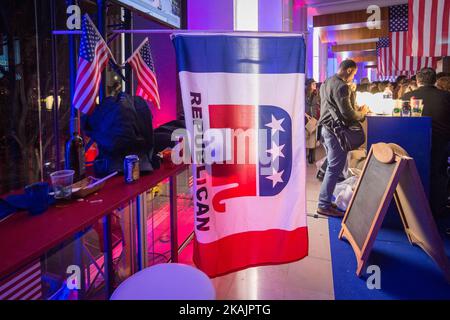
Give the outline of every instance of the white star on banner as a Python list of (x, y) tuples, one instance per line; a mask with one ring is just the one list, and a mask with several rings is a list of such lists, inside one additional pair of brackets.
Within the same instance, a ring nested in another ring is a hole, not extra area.
[(270, 176), (266, 176), (267, 179), (272, 180), (273, 185), (273, 189), (275, 187), (277, 183), (283, 183), (282, 176), (284, 172), (284, 170), (280, 172), (277, 172), (273, 167), (273, 174)]
[(274, 145), (271, 149), (270, 149), (266, 151), (272, 155), (273, 162), (274, 161), (279, 157), (283, 157), (284, 159), (285, 155), (282, 152), (282, 151), (285, 146), (285, 145), (278, 146), (275, 142)]
[(285, 119), (284, 118), (277, 120), (272, 114), (272, 119), (271, 123), (266, 124), (265, 126), (271, 128), (272, 130), (272, 136), (275, 135), (276, 132), (279, 131), (285, 132), (285, 131), (281, 124), (282, 124)]

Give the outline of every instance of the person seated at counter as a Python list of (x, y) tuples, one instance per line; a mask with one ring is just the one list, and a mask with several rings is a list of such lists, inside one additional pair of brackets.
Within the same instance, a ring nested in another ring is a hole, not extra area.
[(432, 141), (430, 177), (431, 183), (430, 203), (433, 213), (437, 217), (442, 216), (445, 212), (446, 208), (448, 179), (447, 171), (448, 161), (448, 147), (450, 140), (450, 93), (439, 89), (435, 86), (436, 80), (436, 73), (434, 69), (430, 68), (424, 68), (419, 71), (416, 76), (419, 88), (417, 90), (407, 93), (403, 96), (403, 100), (408, 100), (414, 98), (423, 100), (423, 116), (428, 116), (432, 118)]
[(321, 128), (321, 134), (326, 151), (328, 164), (320, 190), (317, 213), (328, 216), (341, 217), (344, 215), (332, 202), (332, 196), (339, 177), (343, 170), (347, 159), (347, 152), (343, 150), (332, 130), (328, 128), (333, 124), (333, 118), (330, 110), (337, 110), (348, 126), (357, 121), (363, 121), (369, 109), (365, 106), (359, 112), (353, 108), (351, 100), (351, 90), (349, 85), (353, 80), (358, 68), (356, 64), (353, 60), (344, 60), (340, 65), (337, 74), (327, 79), (322, 85), (320, 89), (321, 105), (321, 115), (319, 121)]

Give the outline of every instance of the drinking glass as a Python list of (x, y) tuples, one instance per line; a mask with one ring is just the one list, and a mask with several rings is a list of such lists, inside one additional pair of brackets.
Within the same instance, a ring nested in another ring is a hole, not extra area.
[(423, 108), (423, 100), (421, 99), (411, 99), (411, 104), (412, 116), (418, 117), (422, 116)]
[(70, 199), (72, 194), (72, 187), (74, 174), (74, 170), (60, 170), (62, 171), (57, 171), (50, 174), (52, 184), (54, 191), (54, 195), (55, 199)]

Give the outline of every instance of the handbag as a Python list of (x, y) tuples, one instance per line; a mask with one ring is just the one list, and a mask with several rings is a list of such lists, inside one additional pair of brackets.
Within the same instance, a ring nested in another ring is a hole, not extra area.
[(339, 118), (337, 111), (332, 106), (329, 110), (333, 120), (331, 123), (331, 126), (327, 126), (330, 131), (334, 134), (338, 141), (342, 149), (346, 152), (352, 151), (357, 149), (364, 144), (365, 140), (365, 136), (364, 131), (362, 126), (358, 121), (349, 126), (347, 126), (340, 116)]
[(306, 130), (311, 134), (312, 133), (317, 129), (317, 124), (318, 120), (311, 116), (305, 113), (305, 117), (307, 118), (307, 121), (305, 125)]

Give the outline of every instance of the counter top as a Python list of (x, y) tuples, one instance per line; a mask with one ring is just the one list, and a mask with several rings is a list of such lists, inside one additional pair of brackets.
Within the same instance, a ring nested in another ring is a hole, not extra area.
[(133, 184), (125, 184), (123, 176), (111, 178), (98, 193), (87, 197), (82, 201), (72, 200), (65, 203), (58, 203), (40, 216), (31, 216), (26, 212), (18, 212), (0, 222), (0, 246), (1, 250), (0, 269), (0, 278), (16, 270), (25, 264), (39, 257), (57, 245), (94, 224), (103, 217), (164, 180), (185, 170), (189, 165), (179, 165), (172, 168), (161, 168), (148, 175), (141, 176), (139, 180)]

